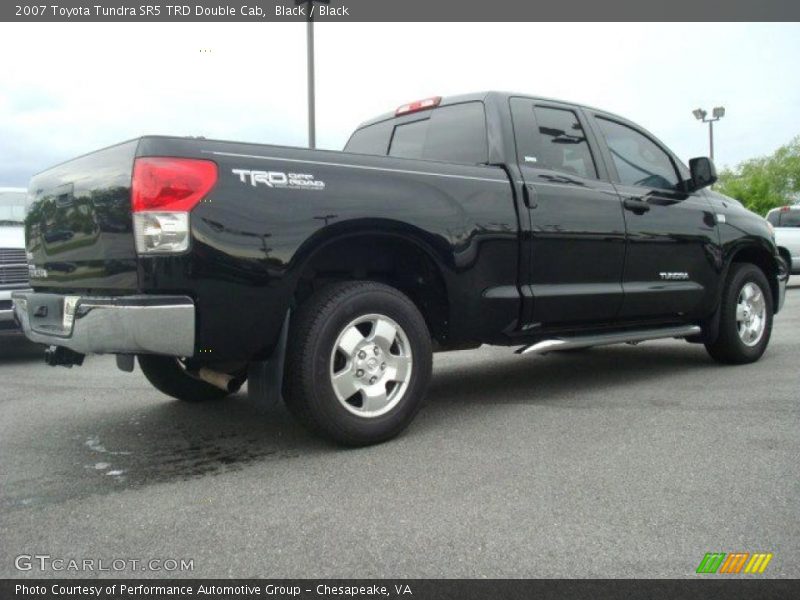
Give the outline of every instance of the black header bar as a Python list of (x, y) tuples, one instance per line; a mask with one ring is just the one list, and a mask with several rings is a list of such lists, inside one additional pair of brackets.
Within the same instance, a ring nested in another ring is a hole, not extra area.
[[(497, 22), (589, 21), (602, 22), (618, 21), (629, 22), (646, 21), (669, 22), (800, 21), (800, 2), (781, 0), (641, 0), (573, 0), (566, 2), (547, 0), (331, 0), (325, 3), (313, 2), (314, 20), (322, 22)], [(0, 22), (193, 22), (212, 21), (247, 22), (298, 22), (308, 18), (308, 4), (297, 5), (296, 0), (200, 0), (163, 2), (143, 0), (4, 0), (0, 5)]]

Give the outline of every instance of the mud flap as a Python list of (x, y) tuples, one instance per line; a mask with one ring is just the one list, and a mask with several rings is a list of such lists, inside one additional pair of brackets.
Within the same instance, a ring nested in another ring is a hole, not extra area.
[(716, 341), (719, 334), (721, 315), (719, 304), (711, 316), (701, 321), (700, 325), (702, 330), (702, 334), (695, 336), (687, 337), (686, 340), (691, 343), (702, 344), (711, 344)]
[(280, 333), (278, 342), (271, 357), (265, 361), (251, 362), (248, 367), (248, 398), (260, 405), (267, 407), (275, 406), (282, 401), (282, 386), (286, 347), (287, 343), (290, 317), (290, 311), (287, 311)]

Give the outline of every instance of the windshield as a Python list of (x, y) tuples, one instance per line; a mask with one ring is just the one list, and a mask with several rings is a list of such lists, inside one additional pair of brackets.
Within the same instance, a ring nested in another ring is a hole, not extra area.
[(26, 211), (25, 205), (26, 197), (26, 193), (22, 192), (0, 192), (0, 225), (8, 225), (23, 224)]

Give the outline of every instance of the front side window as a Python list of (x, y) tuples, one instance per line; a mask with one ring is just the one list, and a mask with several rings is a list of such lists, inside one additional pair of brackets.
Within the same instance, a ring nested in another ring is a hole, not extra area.
[(646, 136), (629, 127), (598, 116), (597, 121), (603, 134), (621, 183), (627, 185), (669, 190), (676, 190), (679, 186), (679, 179), (672, 161), (667, 153)]

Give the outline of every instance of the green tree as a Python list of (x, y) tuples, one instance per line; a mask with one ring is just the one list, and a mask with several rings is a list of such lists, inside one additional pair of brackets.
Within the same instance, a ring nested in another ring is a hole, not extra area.
[(741, 201), (747, 208), (764, 216), (769, 209), (800, 201), (800, 136), (797, 136), (789, 143), (779, 148), (770, 156), (751, 159), (741, 163), (732, 169), (725, 169), (721, 171), (716, 189), (722, 193)]

